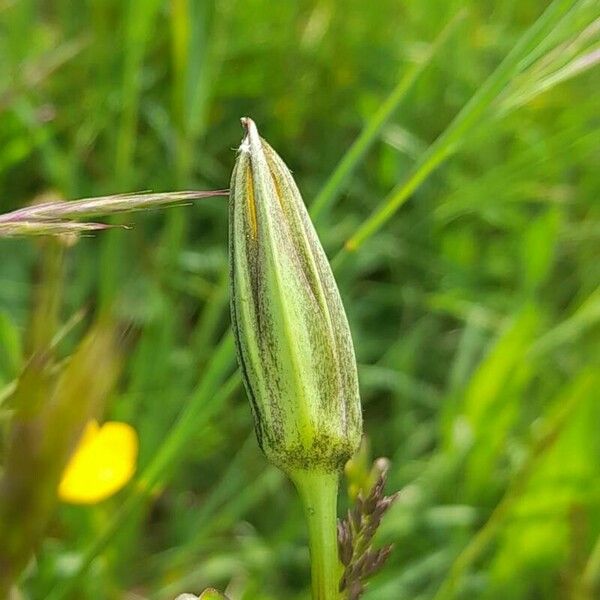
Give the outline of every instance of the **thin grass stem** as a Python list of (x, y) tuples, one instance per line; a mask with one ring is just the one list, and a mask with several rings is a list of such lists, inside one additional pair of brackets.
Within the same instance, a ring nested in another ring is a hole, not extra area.
[(91, 544), (83, 553), (80, 563), (69, 579), (60, 582), (48, 593), (47, 600), (57, 600), (67, 598), (98, 555), (105, 549), (113, 537), (132, 514), (143, 506), (145, 501), (163, 484), (167, 481), (174, 465), (184, 451), (189, 438), (213, 412), (207, 408), (213, 398), (220, 398), (217, 390), (227, 371), (231, 370), (233, 363), (233, 335), (227, 334), (220, 343), (196, 391), (165, 439), (163, 443), (132, 487), (130, 492), (117, 512)]
[(428, 49), (423, 59), (408, 69), (376, 113), (371, 118), (348, 150), (343, 156), (315, 199), (310, 209), (311, 217), (316, 221), (327, 213), (335, 200), (342, 191), (350, 176), (379, 135), (383, 127), (398, 108), (419, 77), (431, 63), (440, 50), (448, 40), (466, 14), (466, 10), (460, 10), (441, 31)]
[[(354, 252), (383, 226), (432, 173), (450, 156), (454, 153), (471, 128), (476, 125), (497, 96), (519, 71), (521, 62), (540, 42), (569, 9), (576, 3), (572, 0), (555, 0), (524, 34), (509, 53), (457, 115), (451, 123), (421, 157), (406, 180), (397, 186), (392, 192), (362, 224), (348, 240), (340, 254)], [(344, 256), (337, 256), (335, 262), (340, 262)]]
[(567, 398), (561, 398), (557, 408), (548, 418), (543, 434), (537, 439), (524, 463), (516, 474), (512, 484), (485, 524), (471, 539), (467, 545), (460, 553), (452, 565), (446, 578), (434, 596), (434, 600), (451, 600), (455, 595), (461, 580), (468, 570), (481, 555), (496, 535), (499, 529), (510, 514), (516, 503), (521, 499), (526, 488), (540, 461), (556, 443), (565, 427), (569, 422), (572, 415), (598, 383), (597, 377), (592, 373), (585, 373), (574, 383)]

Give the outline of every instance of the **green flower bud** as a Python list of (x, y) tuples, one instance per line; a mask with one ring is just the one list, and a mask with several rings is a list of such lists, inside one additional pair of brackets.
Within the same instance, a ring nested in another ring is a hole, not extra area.
[(239, 364), (252, 407), (258, 441), (268, 459), (288, 473), (302, 471), (337, 472), (356, 450), (361, 439), (362, 423), (355, 356), (347, 319), (331, 269), (291, 173), (278, 155), (259, 135), (253, 120), (244, 117), (242, 124), (246, 130), (232, 176), (230, 196), (230, 241), (231, 311)]

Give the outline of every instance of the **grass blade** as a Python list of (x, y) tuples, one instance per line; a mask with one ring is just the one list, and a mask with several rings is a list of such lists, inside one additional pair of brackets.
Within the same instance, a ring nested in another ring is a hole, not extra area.
[[(79, 580), (91, 565), (94, 560), (106, 547), (124, 523), (136, 510), (140, 510), (159, 485), (165, 483), (176, 462), (184, 450), (189, 439), (206, 420), (212, 415), (212, 411), (207, 409), (207, 404), (216, 404), (222, 397), (218, 389), (226, 374), (233, 366), (234, 352), (233, 337), (229, 332), (220, 343), (197, 388), (179, 418), (150, 462), (135, 482), (130, 493), (112, 519), (84, 552), (80, 563), (68, 579), (60, 582), (47, 596), (48, 600), (60, 600), (68, 597)], [(236, 380), (224, 385), (228, 390), (231, 385), (237, 385), (237, 375)]]
[(442, 30), (433, 42), (422, 60), (408, 69), (377, 112), (372, 117), (349, 149), (344, 155), (313, 202), (310, 212), (312, 218), (316, 220), (327, 212), (344, 187), (348, 179), (376, 139), (383, 127), (400, 105), (419, 77), (429, 65), (466, 14), (466, 10), (460, 10)]
[[(354, 252), (386, 223), (412, 194), (429, 176), (436, 169), (451, 155), (455, 152), (465, 134), (475, 125), (506, 85), (519, 71), (521, 62), (575, 3), (573, 0), (555, 0), (523, 35), (514, 47), (457, 115), (447, 128), (428, 149), (419, 160), (408, 179), (395, 188), (392, 192), (357, 230), (346, 243), (343, 252)], [(337, 256), (336, 262), (341, 259), (342, 254)]]
[(598, 384), (598, 377), (592, 372), (583, 372), (558, 400), (553, 411), (548, 416), (541, 435), (534, 443), (524, 463), (516, 474), (512, 484), (485, 524), (471, 539), (468, 544), (458, 556), (433, 600), (449, 600), (454, 597), (462, 577), (487, 547), (492, 540), (526, 487), (539, 462), (555, 444), (575, 411), (585, 400), (590, 398), (592, 392)]

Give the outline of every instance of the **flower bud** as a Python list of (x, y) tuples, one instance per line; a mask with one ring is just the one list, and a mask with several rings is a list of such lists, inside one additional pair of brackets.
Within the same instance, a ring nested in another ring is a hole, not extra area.
[(348, 323), (332, 272), (297, 187), (286, 165), (270, 146), (260, 137), (252, 120), (244, 117), (242, 124), (246, 130), (232, 176), (230, 196), (230, 241), (231, 310), (238, 360), (252, 408), (258, 441), (268, 459), (288, 473), (303, 471), (337, 472), (356, 450), (361, 439), (362, 423), (355, 356)]

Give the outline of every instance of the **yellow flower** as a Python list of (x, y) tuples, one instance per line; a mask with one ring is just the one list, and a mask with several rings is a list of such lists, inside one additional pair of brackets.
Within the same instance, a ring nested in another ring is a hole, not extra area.
[(93, 420), (88, 423), (78, 444), (66, 467), (59, 485), (58, 496), (64, 502), (75, 504), (95, 504), (111, 496), (127, 484), (135, 472), (138, 452), (138, 439), (136, 431), (129, 424), (117, 422), (108, 422), (101, 426)]

